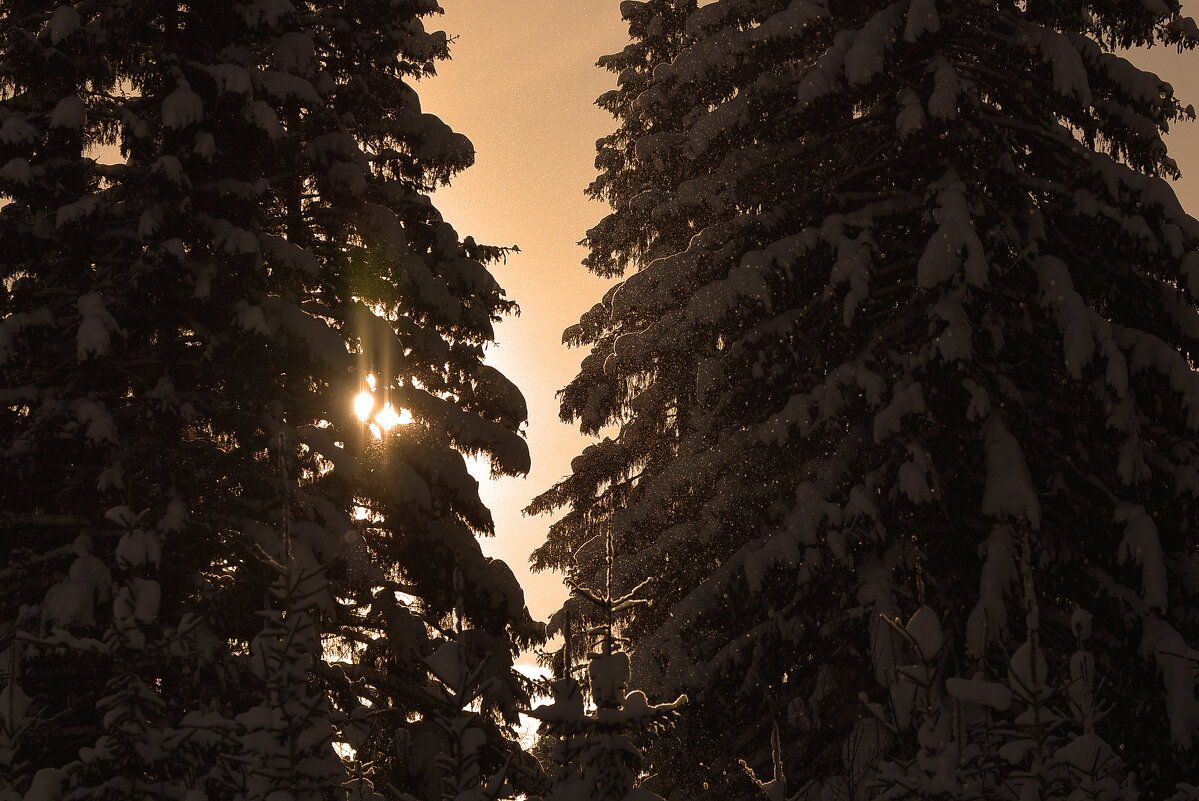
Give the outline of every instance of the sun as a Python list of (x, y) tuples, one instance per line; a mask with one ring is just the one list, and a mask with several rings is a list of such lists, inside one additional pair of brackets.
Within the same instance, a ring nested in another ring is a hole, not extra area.
[(353, 400), (354, 413), (362, 423), (369, 424), (372, 433), (377, 439), (384, 433), (399, 426), (408, 425), (414, 421), (414, 417), (408, 409), (401, 408), (397, 409), (390, 401), (386, 401), (378, 412), (374, 391), (376, 384), (375, 375), (368, 375), (366, 379), (367, 388), (360, 392)]
[(363, 422), (368, 421), (374, 409), (375, 402), (372, 394), (367, 391), (363, 391), (356, 396), (353, 403), (354, 411), (357, 417)]

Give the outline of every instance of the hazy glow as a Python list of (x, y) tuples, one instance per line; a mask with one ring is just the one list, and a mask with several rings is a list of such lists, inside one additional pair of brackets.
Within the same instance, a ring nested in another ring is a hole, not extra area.
[(366, 381), (370, 388), (359, 393), (354, 399), (353, 404), (354, 412), (361, 422), (368, 423), (372, 436), (377, 439), (395, 427), (412, 423), (415, 419), (409, 410), (402, 408), (398, 409), (389, 401), (384, 403), (381, 409), (376, 413), (376, 403), (372, 391), (377, 383), (373, 375), (367, 377)]
[(355, 413), (361, 421), (365, 422), (369, 419), (374, 409), (374, 399), (372, 394), (367, 391), (363, 391), (356, 396), (353, 403)]
[(374, 418), (375, 421), (383, 431), (387, 431), (398, 425), (406, 425), (413, 422), (413, 417), (409, 410), (401, 408), (398, 412), (390, 402), (387, 402), (379, 413)]

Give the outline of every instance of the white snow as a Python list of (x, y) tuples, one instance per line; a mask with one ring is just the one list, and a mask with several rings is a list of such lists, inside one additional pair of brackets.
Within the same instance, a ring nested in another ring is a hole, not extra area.
[(210, 161), (216, 152), (215, 138), (211, 133), (203, 131), (196, 133), (195, 142), (192, 151), (206, 160)]
[(161, 596), (161, 588), (157, 581), (139, 578), (133, 578), (134, 603), (133, 616), (140, 623), (151, 623), (157, 617)]
[(246, 96), (251, 94), (253, 89), (250, 72), (246, 68), (236, 64), (226, 63), (206, 65), (204, 69), (213, 78), (219, 93)]
[(1141, 594), (1146, 609), (1155, 609), (1165, 613), (1168, 606), (1168, 581), (1166, 567), (1157, 528), (1153, 520), (1142, 506), (1122, 503), (1116, 510), (1115, 521), (1125, 523), (1125, 531), (1118, 553), (1120, 564), (1130, 560), (1142, 567), (1142, 579)]
[(186, 81), (181, 79), (176, 89), (164, 99), (162, 106), (162, 119), (165, 127), (175, 129), (182, 129), (202, 120), (203, 116), (203, 104), (201, 99), (190, 87)]
[(1129, 363), (1130, 373), (1135, 374), (1152, 369), (1168, 379), (1170, 388), (1181, 395), (1187, 410), (1188, 427), (1199, 430), (1199, 374), (1179, 351), (1154, 335), (1132, 328), (1122, 328), (1113, 324), (1112, 328), (1121, 349), (1131, 352)]
[(163, 210), (160, 205), (156, 204), (147, 208), (139, 217), (137, 230), (139, 241), (146, 242), (150, 240), (162, 224)]
[(252, 101), (246, 106), (245, 117), (248, 121), (267, 134), (270, 139), (275, 140), (279, 139), (284, 135), (285, 131), (277, 116), (273, 107), (263, 100), (257, 99)]
[(93, 356), (103, 356), (108, 354), (110, 347), (110, 333), (118, 329), (116, 321), (107, 310), (104, 300), (98, 293), (89, 292), (79, 298), (77, 304), (80, 314), (80, 322), (76, 337), (77, 357), (81, 362)]
[(1035, 647), (1031, 641), (1025, 641), (1013, 654), (1009, 662), (1009, 681), (1014, 691), (1023, 699), (1044, 699), (1053, 691), (1048, 684), (1048, 667), (1043, 648)]
[(1028, 43), (1030, 47), (1040, 51), (1043, 61), (1052, 65), (1054, 88), (1063, 97), (1075, 97), (1085, 106), (1091, 105), (1093, 99), (1085, 66), (1078, 50), (1068, 36), (1051, 29), (1029, 26), (1022, 31), (1021, 38)]
[(1100, 773), (1111, 763), (1118, 760), (1111, 748), (1094, 731), (1088, 731), (1071, 739), (1068, 743), (1054, 752), (1055, 760), (1070, 766), (1085, 776)]
[(817, 60), (816, 64), (804, 74), (797, 91), (797, 110), (802, 111), (818, 100), (835, 92), (844, 74), (846, 54), (855, 41), (855, 32), (841, 30), (837, 33), (829, 50)]
[(971, 379), (963, 379), (962, 385), (970, 394), (970, 399), (966, 411), (966, 418), (972, 422), (984, 419), (990, 415), (991, 409), (989, 394), (986, 389)]
[(268, 327), (282, 329), (302, 340), (312, 353), (336, 370), (343, 372), (348, 371), (351, 365), (349, 350), (342, 334), (331, 327), (322, 313), (328, 311), (310, 300), (303, 309), (280, 297), (270, 295), (262, 303)]
[(268, 336), (274, 332), (267, 322), (261, 306), (248, 304), (243, 300), (238, 302), (236, 310), (237, 314), (237, 323), (242, 330)]
[[(791, 567), (797, 567), (801, 561), (801, 552), (794, 537), (778, 534), (769, 538), (759, 547), (745, 554), (743, 568), (745, 579), (751, 591), (756, 593), (761, 591), (767, 571), (773, 567), (780, 564)], [(796, 523), (805, 522), (793, 514)]]
[(72, 94), (61, 99), (50, 113), (49, 122), (51, 127), (79, 130), (84, 126), (86, 115), (86, 108), (81, 98), (76, 94)]
[(94, 195), (87, 195), (76, 201), (62, 206), (56, 210), (55, 221), (56, 228), (61, 228), (86, 218), (96, 211), (99, 206), (99, 198)]
[(1144, 618), (1144, 631), (1139, 650), (1142, 657), (1154, 659), (1162, 679), (1166, 693), (1167, 709), (1173, 745), (1189, 750), (1199, 720), (1199, 701), (1195, 698), (1196, 678), (1193, 665), (1199, 660), (1199, 653), (1189, 647), (1181, 634), (1168, 623), (1151, 615)]
[(274, 64), (277, 69), (283, 72), (298, 73), (306, 71), (311, 63), (314, 56), (314, 42), (310, 35), (300, 32), (288, 32), (280, 36), (276, 41), (274, 47)]
[[(926, 666), (910, 664), (896, 668), (896, 679), (890, 688), (890, 698), (896, 727), (901, 730), (907, 729), (911, 722), (918, 703), (926, 700), (926, 689), (929, 685), (930, 672)], [(920, 703), (921, 708), (926, 704)]]
[(258, 239), (252, 232), (234, 225), (225, 219), (208, 219), (209, 226), (212, 233), (215, 245), (222, 251), (231, 255), (253, 254), (259, 252), (260, 247)]
[(939, 656), (944, 644), (944, 635), (938, 614), (930, 607), (924, 604), (914, 613), (905, 626), (905, 631), (915, 644), (922, 660), (927, 663), (931, 663)]
[(936, 6), (936, 0), (912, 0), (906, 15), (907, 20), (905, 28), (904, 38), (908, 42), (915, 42), (923, 35), (927, 33), (935, 33), (940, 30), (940, 21)]
[(309, 275), (315, 275), (319, 268), (319, 260), (314, 253), (299, 246), (280, 236), (268, 234), (260, 234), (258, 238), (262, 252), (269, 258), (277, 261), (289, 269), (296, 270)]
[(901, 18), (906, 2), (897, 2), (876, 14), (857, 32), (852, 45), (845, 53), (844, 64), (844, 75), (850, 86), (864, 84), (884, 70), (886, 52), (895, 44), (895, 32)]
[(896, 118), (896, 128), (898, 136), (902, 140), (924, 129), (927, 122), (922, 103), (920, 97), (911, 89), (905, 89), (899, 97), (901, 109)]
[(1071, 679), (1066, 688), (1075, 715), (1082, 720), (1085, 729), (1089, 729), (1093, 725), (1095, 708), (1093, 695), (1095, 679), (1095, 666), (1093, 654), (1085, 650), (1078, 650), (1071, 656), (1070, 667)]
[(324, 103), (310, 81), (289, 73), (274, 70), (262, 72), (260, 79), (264, 89), (270, 97), (284, 102), (297, 101), (301, 104), (310, 107), (319, 107)]
[(839, 234), (832, 243), (837, 255), (829, 277), (829, 287), (835, 287), (848, 283), (849, 289), (842, 301), (843, 310), (842, 319), (847, 327), (852, 323), (857, 307), (869, 297), (870, 281), (870, 268), (875, 247), (871, 236), (868, 231), (863, 231), (854, 240)]
[(788, 515), (783, 526), (786, 536), (793, 537), (795, 542), (805, 545), (814, 545), (818, 543), (820, 527), (826, 522), (837, 526), (840, 522), (841, 510), (839, 506), (826, 500), (816, 484), (808, 480), (797, 485), (793, 509)]
[(946, 680), (946, 688), (950, 695), (957, 700), (962, 702), (991, 708), (1001, 712), (1009, 708), (1012, 698), (1012, 692), (1008, 687), (1002, 684), (981, 679), (965, 679), (958, 677), (952, 677)]
[(52, 45), (57, 45), (77, 31), (81, 25), (81, 18), (73, 6), (69, 4), (64, 4), (57, 7), (52, 14), (48, 24), (48, 30)]
[(1095, 353), (1092, 318), (1096, 316), (1076, 290), (1068, 266), (1061, 259), (1046, 255), (1037, 259), (1035, 263), (1040, 285), (1042, 305), (1055, 311), (1058, 323), (1063, 335), (1063, 352), (1067, 369), (1072, 378), (1081, 380), (1083, 367), (1089, 364)]
[[(40, 768), (34, 776), (29, 787), (24, 794), (21, 801), (61, 801), (64, 794), (65, 777), (61, 770), (50, 768)], [(0, 704), (4, 699), (0, 698)]]
[(31, 181), (33, 172), (28, 160), (22, 157), (16, 157), (7, 161), (0, 169), (0, 179), (24, 185), (28, 185)]
[(997, 517), (1008, 516), (1025, 519), (1035, 531), (1040, 527), (1040, 503), (1031, 481), (1031, 476), (1019, 444), (998, 415), (992, 415), (984, 425), (983, 432), (987, 466), (987, 474), (982, 503), (982, 512), (986, 515)]
[(94, 609), (95, 590), (91, 582), (67, 579), (58, 583), (49, 589), (42, 603), (42, 614), (44, 619), (55, 625), (62, 626), (77, 624), (88, 626), (95, 625)]
[(980, 549), (983, 553), (983, 562), (979, 582), (979, 599), (968, 617), (966, 628), (966, 644), (969, 651), (980, 659), (985, 655), (988, 644), (1007, 630), (1007, 612), (1005, 599), (1018, 580), (1018, 574), (1011, 528), (998, 524), (992, 530), (986, 542)]
[(928, 105), (929, 115), (935, 119), (950, 121), (957, 119), (959, 102), (963, 89), (963, 84), (955, 68), (941, 55), (930, 65), (934, 72), (934, 89), (929, 98)]
[(106, 442), (114, 443), (118, 441), (118, 434), (115, 422), (102, 402), (89, 399), (78, 399), (72, 402), (72, 408), (79, 423), (87, 426), (86, 433), (90, 441), (95, 444), (100, 444)]
[(176, 186), (186, 186), (187, 180), (181, 161), (176, 157), (169, 155), (162, 155), (151, 166), (151, 173), (157, 175), (163, 176)]
[(927, 454), (921, 450), (917, 450), (912, 455), (911, 459), (900, 466), (898, 471), (896, 484), (899, 491), (914, 503), (918, 505), (930, 502), (932, 498), (932, 492), (928, 479), (930, 467)]
[(930, 317), (947, 323), (933, 341), (934, 351), (938, 353), (945, 362), (950, 363), (971, 361), (973, 356), (972, 341), (973, 330), (968, 316), (961, 300), (962, 292), (956, 291), (951, 295), (933, 304), (929, 311)]
[(1086, 609), (1079, 608), (1072, 614), (1071, 621), (1071, 629), (1080, 642), (1084, 642), (1090, 638), (1092, 631), (1092, 616)]
[(987, 281), (988, 268), (984, 249), (973, 222), (971, 208), (965, 196), (965, 186), (951, 169), (933, 187), (938, 189), (937, 207), (932, 214), (939, 227), (930, 239), (917, 265), (917, 280), (921, 288), (930, 289), (955, 277), (964, 264), (965, 281), (972, 286), (984, 286)]
[(141, 528), (137, 528), (122, 535), (115, 553), (118, 563), (134, 567), (147, 563), (159, 566), (161, 559), (161, 546), (159, 536), (155, 533)]
[[(856, 598), (868, 611), (871, 659), (876, 679), (881, 686), (889, 687), (894, 681), (900, 646), (899, 635), (890, 621), (897, 621), (899, 609), (893, 594), (892, 569), (888, 564), (873, 557), (867, 557), (858, 567), (856, 573), (858, 584)], [(894, 558), (897, 552), (893, 549), (890, 557)]]
[(35, 142), (40, 138), (39, 131), (18, 114), (10, 114), (0, 125), (0, 142), (12, 145), (18, 145)]
[(891, 401), (888, 406), (876, 412), (873, 423), (873, 439), (876, 444), (880, 444), (902, 430), (904, 418), (913, 415), (923, 415), (928, 413), (923, 393), (923, 385), (919, 382), (908, 383), (902, 380), (894, 386)]

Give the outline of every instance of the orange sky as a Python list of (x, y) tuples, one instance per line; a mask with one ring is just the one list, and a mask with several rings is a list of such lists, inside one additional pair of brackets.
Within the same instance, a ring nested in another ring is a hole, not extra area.
[[(520, 511), (531, 498), (568, 473), (570, 461), (586, 443), (571, 427), (558, 422), (555, 392), (572, 378), (584, 353), (560, 345), (561, 332), (602, 296), (606, 283), (588, 274), (579, 264), (586, 252), (575, 244), (605, 214), (605, 206), (586, 201), (582, 192), (594, 176), (594, 141), (612, 130), (612, 119), (592, 104), (595, 98), (615, 85), (614, 76), (593, 66), (599, 56), (622, 49), (627, 38), (616, 0), (441, 0), (446, 16), (426, 23), (458, 37), (451, 61), (439, 66), (439, 76), (418, 86), (424, 110), (436, 114), (475, 143), (478, 162), (435, 196), (436, 204), (462, 235), (496, 245), (518, 244), (523, 251), (495, 270), (499, 281), (522, 308), (522, 316), (499, 326), (499, 344), (488, 359), (523, 389), (530, 410), (529, 439), (534, 468), (527, 478), (483, 482), (483, 499), (496, 517), (497, 537), (482, 543), (485, 551), (508, 562), (525, 588), (531, 612), (544, 620), (566, 595), (557, 575), (528, 573), (528, 554), (543, 541), (548, 518), (522, 518)], [(1178, 54), (1157, 51), (1132, 57), (1137, 64), (1170, 80), (1183, 101), (1199, 105), (1199, 53)], [(1184, 206), (1194, 215), (1199, 214), (1199, 126), (1192, 124), (1174, 133), (1168, 143), (1186, 175), (1178, 188)], [(1196, 14), (1197, 0), (1184, 5)]]

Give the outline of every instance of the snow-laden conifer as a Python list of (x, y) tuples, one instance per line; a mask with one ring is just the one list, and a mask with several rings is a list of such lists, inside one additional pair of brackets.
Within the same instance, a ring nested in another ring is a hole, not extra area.
[[(466, 578), (462, 610), (500, 666), (509, 665), (515, 644), (539, 636), (509, 569), (483, 556), (474, 537), (493, 528), (462, 454), (484, 454), (499, 474), (527, 471), (523, 399), (510, 382), (481, 361), (495, 321), (514, 308), (488, 270), (505, 252), (461, 238), (431, 204), (426, 194), (472, 161), (470, 142), (421, 109), (413, 84), (447, 54), (446, 36), (423, 27), (436, 2), (401, 0), (339, 4), (261, 0), (193, 4), (142, 1), (109, 3), (14, 2), (0, 6), (0, 191), (11, 201), (0, 210), (0, 314), (3, 586), (0, 590), (0, 689), (11, 702), (0, 726), (0, 785), (11, 798), (128, 798), (370, 797), (375, 791), (397, 797), (413, 787), (404, 745), (431, 705), (424, 657), (439, 645), (454, 605), (451, 576), (457, 562)], [(374, 431), (356, 416), (352, 400), (373, 385), (376, 409), (406, 410), (412, 422)], [(482, 719), (492, 745), (484, 779), (515, 749), (493, 704)], [(525, 687), (509, 676), (502, 712), (512, 719)]]
[[(680, 29), (679, 44), (617, 112), (622, 131), (640, 125), (631, 162), (599, 166), (628, 199), (590, 238), (589, 265), (611, 275), (634, 269), (566, 338), (592, 348), (563, 397), (563, 414), (593, 434), (614, 423), (620, 432), (576, 458), (569, 476), (535, 502), (533, 509), (568, 508), (537, 557), (588, 582), (602, 570), (593, 543), (600, 524), (613, 526), (618, 588), (649, 580), (650, 605), (631, 612), (624, 630), (634, 646), (634, 677), (652, 696), (690, 695), (677, 740), (657, 739), (648, 751), (658, 791), (693, 798), (758, 798), (773, 770), (784, 798), (865, 798), (910, 781), (923, 797), (970, 797), (961, 759), (1031, 798), (1092, 789), (1167, 798), (1193, 779), (1196, 527), (1196, 278), (1199, 224), (1181, 208), (1167, 180), (1178, 175), (1161, 135), (1194, 113), (1118, 48), (1147, 44), (1193, 48), (1199, 31), (1174, 2), (1026, 3), (716, 0), (669, 26), (630, 27), (638, 41)], [(638, 249), (640, 219), (687, 222), (668, 248)], [(652, 172), (658, 129), (673, 132), (670, 174)], [(621, 10), (634, 25), (663, 4), (627, 1)], [(1007, 727), (1002, 738), (980, 735), (987, 716)], [(1084, 613), (1093, 621), (1086, 639), (1071, 627)], [(1036, 732), (1042, 711), (1054, 730)]]
[[(643, 690), (630, 690), (631, 661), (616, 630), (616, 615), (643, 602), (637, 586), (621, 597), (614, 597), (611, 581), (614, 553), (611, 535), (605, 532), (603, 590), (575, 584), (572, 588), (572, 596), (590, 607), (599, 624), (587, 633), (588, 646), (585, 689), (572, 670), (572, 623), (570, 609), (558, 612), (549, 629), (564, 634), (561, 675), (552, 684), (552, 703), (532, 709), (531, 716), (542, 721), (541, 733), (553, 743), (552, 756), (555, 770), (546, 801), (662, 801), (660, 796), (639, 786), (644, 769), (640, 752), (630, 739), (636, 735), (668, 736), (667, 731), (687, 699), (683, 695), (667, 703), (649, 704)], [(588, 700), (595, 710), (588, 713)]]

